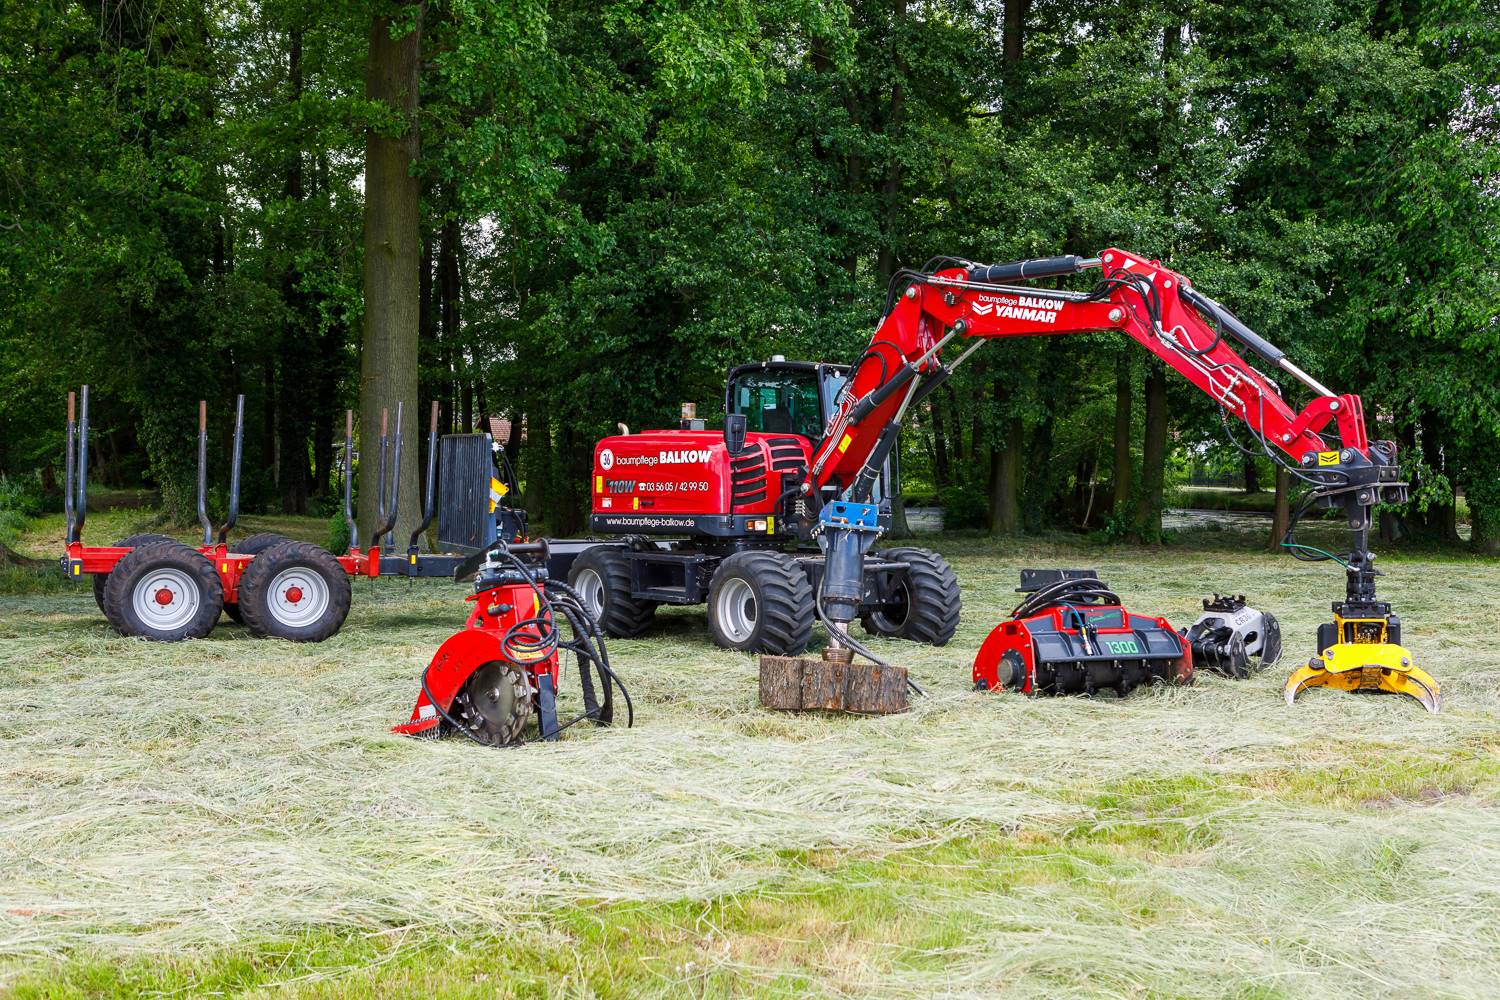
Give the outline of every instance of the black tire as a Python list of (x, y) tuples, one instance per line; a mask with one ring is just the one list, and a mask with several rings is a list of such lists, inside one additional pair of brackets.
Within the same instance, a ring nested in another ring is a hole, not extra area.
[(169, 540), (137, 546), (119, 562), (109, 575), (105, 597), (106, 614), (111, 625), (121, 634), (166, 642), (205, 637), (213, 629), (222, 608), (222, 584), (212, 562), (200, 553), (178, 542)]
[[(247, 537), (233, 544), (230, 548), (231, 553), (247, 555), (258, 555), (267, 550), (290, 540), (286, 537), (274, 532), (262, 532)], [(237, 603), (225, 601), (224, 614), (237, 623), (242, 623), (243, 619)]]
[[(143, 533), (125, 537), (114, 543), (114, 547), (124, 547), (133, 548), (144, 545), (159, 542), (175, 542), (176, 540), (164, 534), (156, 533)], [(109, 574), (93, 574), (92, 584), (95, 601), (101, 612), (107, 616), (105, 591)]]
[(715, 642), (719, 647), (775, 655), (793, 656), (804, 651), (810, 639), (814, 619), (813, 592), (805, 572), (792, 558), (782, 553), (767, 551), (743, 551), (724, 558), (711, 580), (708, 602), (708, 618)]
[(904, 639), (941, 647), (951, 640), (956, 631), (961, 609), (961, 598), (956, 576), (950, 565), (938, 554), (922, 548), (900, 547), (876, 552), (877, 557), (904, 563), (908, 571), (899, 588), (904, 598), (900, 610), (874, 610), (862, 616), (861, 621), (865, 631), (873, 635)]
[(272, 532), (262, 532), (247, 537), (235, 543), (230, 547), (230, 551), (237, 554), (258, 555), (281, 544), (292, 540), (285, 536)]
[(334, 556), (319, 546), (306, 542), (286, 541), (255, 556), (241, 577), (238, 594), (241, 619), (252, 635), (301, 642), (321, 642), (336, 634), (344, 623), (351, 605), (352, 589), (348, 575)]
[(648, 630), (654, 618), (657, 602), (632, 598), (630, 568), (623, 550), (607, 546), (596, 546), (585, 549), (574, 561), (568, 573), (568, 584), (580, 593), (586, 609), (593, 615), (601, 630), (609, 637), (628, 638), (639, 636)]

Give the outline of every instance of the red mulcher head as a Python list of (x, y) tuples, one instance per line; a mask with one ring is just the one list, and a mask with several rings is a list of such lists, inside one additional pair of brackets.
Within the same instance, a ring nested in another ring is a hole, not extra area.
[(1183, 639), (1164, 618), (1129, 613), (1092, 570), (1022, 570), (1020, 591), (1028, 596), (984, 641), (974, 662), (973, 675), (975, 690), (1009, 689), (1027, 694), (1089, 694), (1110, 689), (1122, 696), (1146, 683), (1190, 684), (1193, 676), (1193, 659)]
[[(563, 730), (586, 718), (603, 726), (614, 722), (614, 690), (617, 685), (627, 707), (626, 726), (634, 723), (630, 696), (610, 667), (598, 629), (575, 592), (564, 583), (547, 579), (545, 543), (507, 545), (503, 544), (458, 569), (456, 577), (475, 573), (475, 593), (465, 600), (475, 603), (464, 628), (442, 643), (420, 678), (421, 690), (409, 720), (391, 730), (402, 735), (437, 736), (455, 731), (482, 745), (503, 746), (521, 744), (533, 715), (541, 738), (554, 741)], [(584, 711), (572, 720), (559, 724), (556, 705), (561, 653), (575, 653)], [(524, 564), (516, 555), (540, 555), (541, 566)]]

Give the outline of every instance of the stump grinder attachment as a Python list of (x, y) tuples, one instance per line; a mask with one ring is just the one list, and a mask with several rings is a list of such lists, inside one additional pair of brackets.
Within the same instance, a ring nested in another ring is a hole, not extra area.
[[(503, 539), (457, 568), (455, 578), (475, 577), (475, 593), (465, 599), (475, 604), (464, 627), (444, 642), (420, 676), (420, 693), (409, 720), (391, 729), (398, 734), (433, 737), (456, 732), (483, 746), (511, 746), (523, 743), (533, 716), (540, 739), (556, 740), (562, 731), (586, 719), (607, 726), (615, 721), (615, 687), (625, 702), (627, 727), (633, 724), (633, 708), (628, 692), (610, 667), (600, 632), (575, 591), (558, 581), (548, 579), (546, 542), (507, 545)], [(557, 697), (562, 654), (575, 654), (584, 711), (569, 721), (558, 722)], [(521, 557), (539, 557), (537, 564), (523, 562)]]
[(972, 667), (975, 690), (1007, 689), (1027, 694), (1087, 694), (1111, 689), (1123, 697), (1142, 684), (1186, 684), (1192, 681), (1194, 666), (1186, 642), (1164, 618), (1136, 614), (1123, 608), (1119, 598), (1090, 570), (1029, 570), (1022, 570), (1019, 592), (1027, 595), (1008, 620), (998, 625), (983, 643)]

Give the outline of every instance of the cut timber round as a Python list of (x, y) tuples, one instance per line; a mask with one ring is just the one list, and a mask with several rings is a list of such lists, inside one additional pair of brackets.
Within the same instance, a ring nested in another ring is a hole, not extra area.
[(766, 708), (791, 711), (810, 710), (836, 711), (863, 714), (895, 714), (907, 709), (907, 671), (901, 667), (836, 662), (831, 660), (766, 655), (760, 658), (760, 702)]

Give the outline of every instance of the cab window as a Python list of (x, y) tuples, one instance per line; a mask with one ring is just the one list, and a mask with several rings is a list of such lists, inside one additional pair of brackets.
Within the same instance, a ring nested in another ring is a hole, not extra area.
[(817, 441), (822, 436), (823, 420), (819, 399), (818, 375), (814, 370), (803, 371), (757, 372), (743, 374), (736, 380), (731, 394), (732, 412), (745, 414), (748, 431), (776, 434), (795, 434)]

